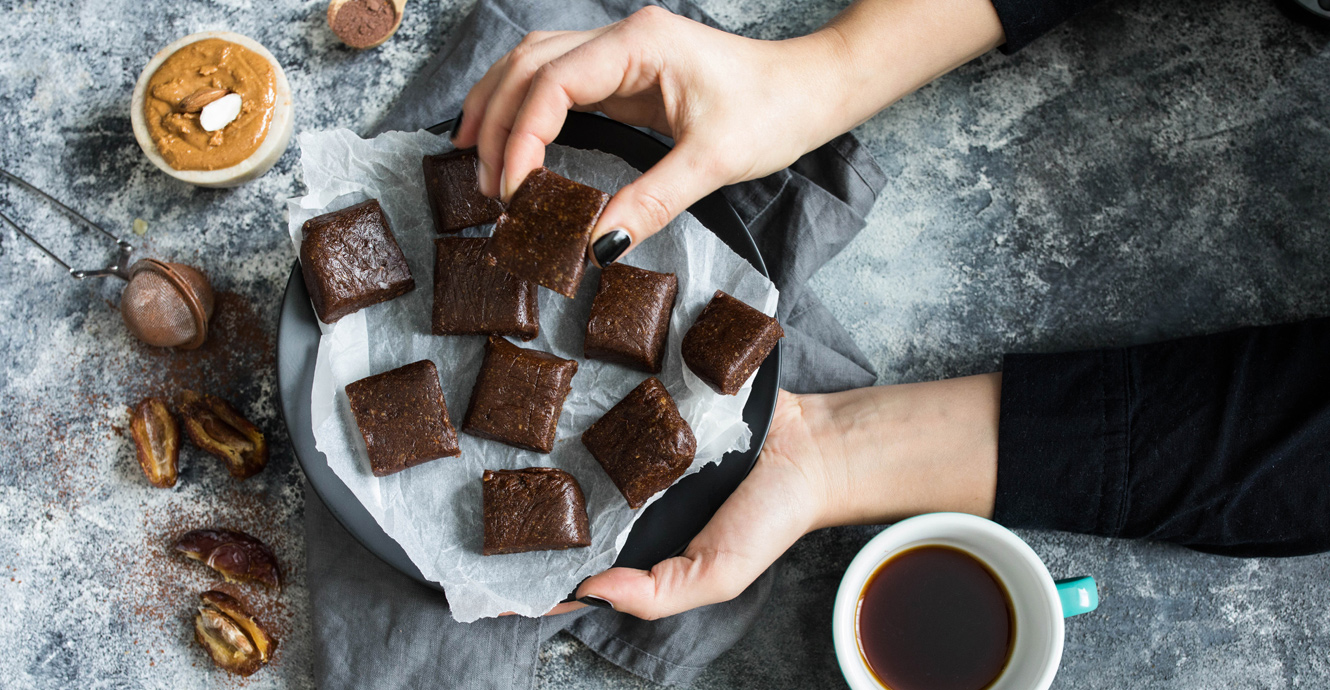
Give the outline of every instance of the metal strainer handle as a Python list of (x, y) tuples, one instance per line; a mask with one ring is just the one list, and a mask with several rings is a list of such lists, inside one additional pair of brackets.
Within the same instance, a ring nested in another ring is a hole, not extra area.
[(101, 233), (115, 242), (118, 250), (115, 262), (106, 268), (93, 270), (76, 270), (51, 251), (4, 213), (0, 211), (0, 219), (28, 240), (77, 279), (112, 276), (128, 280), (129, 259), (134, 249), (131, 245), (31, 184), (0, 167), (0, 175), (41, 198), (63, 212), (74, 220)]

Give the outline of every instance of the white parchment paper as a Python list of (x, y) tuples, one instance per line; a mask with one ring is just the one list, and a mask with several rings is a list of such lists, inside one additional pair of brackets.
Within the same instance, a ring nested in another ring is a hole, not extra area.
[[(542, 615), (568, 595), (582, 579), (611, 567), (640, 511), (633, 511), (579, 439), (582, 432), (647, 376), (621, 366), (582, 358), (583, 335), (599, 273), (591, 265), (575, 300), (540, 289), (540, 337), (519, 345), (578, 360), (580, 366), (559, 421), (555, 448), (548, 456), (460, 433), (472, 386), (482, 360), (484, 337), (435, 336), (430, 333), (435, 235), (424, 191), (420, 157), (452, 149), (448, 139), (425, 132), (389, 132), (367, 141), (344, 129), (299, 135), (307, 195), (288, 201), (290, 233), (298, 251), (305, 220), (373, 197), (380, 201), (417, 284), (413, 292), (348, 316), (323, 329), (311, 394), (314, 437), (328, 464), (426, 576), (444, 587), (453, 617), (465, 622), (510, 611), (527, 616)], [(718, 288), (769, 314), (774, 314), (779, 294), (773, 285), (690, 215), (685, 214), (624, 258), (628, 264), (678, 275), (679, 293), (671, 322), (662, 379), (698, 438), (698, 452), (689, 474), (750, 443), (750, 432), (741, 415), (752, 381), (736, 396), (718, 396), (681, 364), (681, 337)], [(462, 456), (433, 461), (381, 479), (371, 475), (365, 449), (343, 389), (347, 383), (421, 359), (431, 359), (439, 369), (449, 414), (458, 430)], [(589, 548), (482, 557), (481, 476), (484, 469), (514, 469), (532, 466), (559, 467), (576, 476), (586, 497), (593, 543)], [(639, 176), (635, 168), (606, 153), (551, 146), (545, 164), (566, 177), (612, 193)], [(464, 231), (467, 236), (489, 235), (489, 226)]]

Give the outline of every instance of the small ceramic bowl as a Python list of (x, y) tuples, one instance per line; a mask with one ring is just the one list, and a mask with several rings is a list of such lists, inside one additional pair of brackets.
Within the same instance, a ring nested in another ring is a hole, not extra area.
[[(292, 134), (294, 121), (292, 97), (288, 81), (279, 63), (265, 47), (248, 37), (230, 31), (206, 31), (189, 35), (166, 46), (151, 59), (141, 73), (133, 92), (130, 108), (132, 127), (137, 141), (146, 156), (162, 171), (179, 180), (202, 187), (234, 187), (264, 175), (277, 161), (286, 149)], [(241, 45), (268, 60), (274, 69), (276, 93), (273, 116), (266, 137), (254, 153), (238, 164), (217, 170), (178, 170), (170, 166), (160, 154), (149, 133), (144, 116), (144, 103), (148, 82), (165, 60), (186, 45), (213, 37)]]

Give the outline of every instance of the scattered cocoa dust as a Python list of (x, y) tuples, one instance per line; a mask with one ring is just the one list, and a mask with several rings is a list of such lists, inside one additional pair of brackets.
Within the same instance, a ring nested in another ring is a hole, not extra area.
[(155, 347), (136, 341), (137, 370), (130, 372), (126, 382), (135, 401), (152, 394), (173, 402), (181, 390), (190, 389), (217, 394), (240, 407), (244, 402), (231, 399), (240, 383), (252, 381), (255, 372), (271, 370), (275, 363), (275, 336), (266, 329), (248, 301), (242, 296), (232, 292), (216, 292), (214, 312), (207, 341), (194, 351)]
[[(283, 530), (273, 522), (269, 502), (236, 486), (227, 486), (203, 503), (146, 511), (142, 519), (142, 541), (125, 556), (124, 581), (118, 591), (119, 604), (134, 617), (136, 627), (152, 640), (161, 642), (159, 648), (195, 655), (210, 667), (211, 661), (193, 638), (193, 620), (201, 593), (210, 589), (222, 591), (238, 599), (279, 642), (270, 665), (280, 664), (284, 646), (296, 628), (295, 614), (285, 600), (283, 592), (296, 573), (298, 557)], [(174, 544), (182, 534), (192, 529), (213, 527), (239, 530), (256, 537), (268, 545), (278, 559), (283, 586), (281, 591), (254, 583), (230, 584), (216, 571), (175, 551)], [(244, 685), (246, 679), (218, 672), (217, 678), (225, 677), (235, 686)]]
[[(180, 392), (186, 389), (212, 393), (226, 399), (246, 415), (264, 389), (263, 378), (275, 370), (275, 334), (269, 331), (246, 298), (233, 292), (218, 292), (207, 343), (193, 351), (151, 347), (125, 335), (125, 341), (134, 343), (126, 356), (110, 357), (95, 351), (69, 361), (75, 391), (64, 393), (75, 398), (75, 405), (59, 405), (14, 403), (0, 406), (0, 426), (12, 430), (0, 436), (0, 455), (18, 467), (28, 487), (45, 487), (49, 505), (75, 508), (94, 487), (86, 479), (96, 475), (99, 465), (119, 458), (137, 473), (132, 440), (125, 431), (133, 405), (150, 394), (164, 398), (175, 412)], [(122, 389), (112, 394), (86, 392), (105, 387), (107, 376), (124, 383)], [(250, 418), (269, 436), (278, 420)], [(105, 454), (106, 440), (120, 439), (121, 451), (109, 457)]]
[(0, 457), (18, 469), (18, 476), (24, 477), (24, 489), (42, 488), (49, 509), (58, 505), (73, 509), (79, 506), (88, 487), (79, 479), (95, 472), (100, 448), (95, 430), (89, 434), (78, 428), (82, 425), (96, 426), (96, 416), (86, 413), (98, 409), (104, 409), (110, 404), (106, 396), (84, 395), (78, 410), (53, 409), (49, 406), (13, 402), (0, 408), (0, 427), (10, 431), (0, 435)]
[[(222, 462), (200, 452), (184, 439), (180, 457), (182, 477), (169, 500), (154, 509), (145, 506), (138, 545), (107, 546), (122, 553), (106, 555), (121, 563), (122, 581), (115, 594), (118, 604), (132, 615), (139, 630), (156, 649), (149, 650), (150, 665), (166, 653), (195, 655), (192, 664), (212, 668), (212, 662), (193, 638), (193, 618), (202, 592), (214, 588), (237, 597), (279, 641), (273, 664), (281, 663), (283, 642), (289, 639), (296, 627), (295, 614), (280, 592), (256, 584), (232, 585), (218, 573), (175, 552), (172, 545), (181, 534), (192, 529), (217, 527), (241, 530), (264, 541), (278, 558), (284, 584), (291, 581), (300, 558), (281, 523), (272, 519), (283, 512), (276, 495), (264, 491), (263, 474), (244, 483), (228, 477)], [(132, 439), (125, 432), (132, 406), (148, 395), (163, 398), (177, 415), (180, 392), (190, 389), (224, 397), (262, 429), (271, 442), (279, 420), (254, 416), (256, 403), (270, 403), (265, 383), (275, 372), (275, 336), (244, 295), (219, 290), (206, 344), (190, 351), (153, 347), (127, 337), (133, 344), (125, 354), (110, 361), (74, 363), (75, 375), (106, 377), (108, 372), (123, 383), (120, 399), (112, 401), (103, 396), (88, 396), (89, 408), (100, 408), (98, 416), (123, 447), (118, 456), (130, 473), (146, 487), (135, 461)], [(218, 671), (210, 680), (244, 686), (244, 678)], [(72, 479), (58, 487), (61, 498), (75, 490)], [(53, 422), (45, 428), (52, 434), (62, 434), (53, 415), (43, 411)], [(187, 472), (192, 463), (209, 463), (208, 468)]]

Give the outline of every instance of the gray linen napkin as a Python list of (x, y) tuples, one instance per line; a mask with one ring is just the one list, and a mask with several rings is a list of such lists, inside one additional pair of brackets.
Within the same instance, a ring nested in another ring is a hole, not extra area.
[[(735, 600), (650, 623), (599, 608), (539, 619), (505, 618), (462, 624), (451, 619), (444, 596), (393, 570), (357, 544), (307, 486), (306, 531), (308, 578), (316, 652), (315, 675), (320, 688), (529, 688), (533, 685), (539, 645), (561, 629), (569, 632), (605, 658), (642, 677), (665, 684), (687, 683), (744, 635), (769, 597), (774, 574), (767, 572)], [(805, 285), (809, 277), (836, 254), (863, 228), (866, 215), (887, 180), (857, 139), (845, 134), (799, 160), (787, 170), (722, 190), (756, 240), (781, 297), (778, 315), (786, 331), (782, 385), (797, 392), (820, 392), (872, 385), (876, 375), (849, 335)], [(412, 131), (454, 117), (467, 90), (491, 64), (531, 30), (590, 29), (621, 19), (645, 4), (640, 0), (566, 0), (528, 5), (517, 0), (482, 0), (456, 31), (442, 51), (421, 71), (389, 114), (370, 133), (392, 130)], [(682, 0), (659, 3), (676, 13), (716, 26), (711, 17)]]

